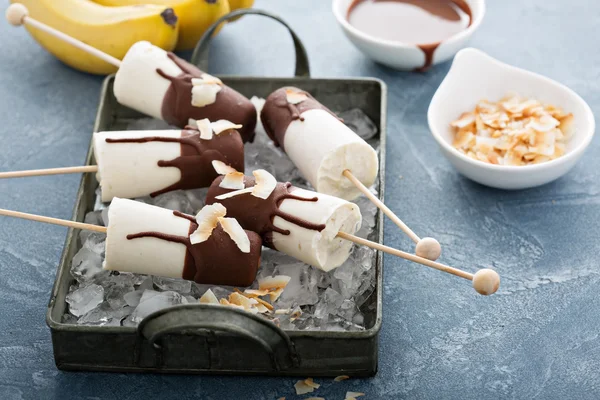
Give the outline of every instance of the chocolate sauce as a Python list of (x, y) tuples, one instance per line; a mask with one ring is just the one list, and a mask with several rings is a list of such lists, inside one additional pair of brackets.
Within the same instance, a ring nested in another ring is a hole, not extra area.
[(187, 249), (182, 278), (188, 280), (192, 280), (200, 284), (210, 284), (236, 286), (250, 286), (254, 280), (260, 263), (262, 240), (256, 232), (245, 231), (250, 240), (250, 253), (242, 253), (237, 245), (219, 225), (214, 229), (210, 237), (204, 242), (192, 245), (189, 237), (198, 227), (194, 217), (174, 210), (173, 215), (190, 221), (190, 228), (187, 236), (178, 236), (155, 231), (143, 232), (127, 235), (127, 240), (133, 240), (138, 238), (151, 237), (184, 245)]
[[(290, 123), (295, 120), (305, 121), (301, 114), (306, 111), (316, 109), (320, 109), (328, 112), (338, 119), (338, 117), (306, 92), (294, 87), (283, 87), (270, 94), (267, 98), (260, 117), (266, 132), (276, 145), (280, 147), (285, 151), (284, 146), (284, 140), (285, 134)], [(286, 91), (291, 90), (306, 95), (307, 99), (297, 104), (288, 103)]]
[(192, 106), (192, 79), (201, 78), (205, 73), (193, 65), (178, 57), (172, 53), (168, 53), (168, 57), (183, 71), (179, 76), (170, 76), (160, 69), (156, 72), (171, 83), (163, 100), (161, 112), (163, 119), (169, 123), (181, 127), (186, 127), (190, 118), (197, 120), (207, 118), (212, 122), (222, 119), (241, 125), (240, 133), (244, 142), (253, 141), (257, 117), (256, 110), (253, 104), (243, 95), (227, 86), (223, 85), (217, 95), (214, 103), (201, 107)]
[[(248, 193), (217, 201), (216, 196), (233, 191), (219, 187), (224, 177), (219, 177), (212, 184), (207, 195), (206, 204), (221, 203), (227, 210), (227, 215), (236, 218), (243, 228), (259, 233), (263, 239), (264, 245), (273, 248), (272, 233), (277, 232), (284, 235), (290, 235), (291, 231), (282, 229), (274, 225), (273, 220), (277, 216), (291, 223), (303, 228), (320, 232), (326, 228), (326, 224), (315, 224), (284, 212), (279, 209), (281, 202), (287, 199), (292, 199), (301, 201), (314, 202), (318, 201), (318, 197), (308, 198), (293, 195), (294, 187), (289, 183), (278, 183), (273, 192), (267, 199), (261, 199)], [(255, 185), (255, 178), (244, 176), (245, 187), (251, 187)]]
[(470, 26), (472, 18), (471, 11), (467, 3), (463, 0), (354, 0), (349, 9), (347, 18), (350, 24), (359, 30), (371, 36), (387, 40), (417, 45), (425, 55), (425, 65), (418, 70), (425, 70), (430, 66), (433, 60), (433, 55), (440, 43), (466, 29)]
[(133, 143), (166, 142), (181, 143), (181, 156), (171, 160), (159, 160), (158, 167), (174, 167), (179, 169), (181, 173), (181, 179), (174, 184), (150, 194), (151, 197), (174, 190), (183, 190), (208, 187), (218, 175), (212, 164), (212, 160), (218, 160), (230, 165), (237, 170), (244, 171), (244, 151), (242, 139), (237, 131), (232, 129), (213, 136), (211, 140), (200, 139), (200, 133), (192, 127), (186, 127), (182, 132), (182, 137), (155, 137), (112, 139), (106, 139), (106, 143)]

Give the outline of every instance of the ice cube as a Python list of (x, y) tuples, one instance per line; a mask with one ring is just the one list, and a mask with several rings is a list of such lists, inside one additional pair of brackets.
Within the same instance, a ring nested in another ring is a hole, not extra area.
[(154, 205), (163, 208), (180, 211), (180, 212), (188, 214), (193, 214), (194, 210), (187, 195), (181, 189), (176, 191), (168, 192), (155, 197), (154, 201)]
[[(363, 238), (368, 238), (374, 231), (376, 224), (376, 220), (378, 212), (377, 206), (364, 196), (361, 196), (354, 201), (359, 207), (362, 217), (362, 223), (360, 228), (356, 235)], [(377, 195), (377, 190), (376, 192), (373, 187), (369, 189), (373, 194)]]
[(154, 276), (153, 279), (154, 286), (163, 291), (175, 291), (184, 294), (190, 293), (191, 289), (191, 281), (181, 279), (162, 277)]
[(104, 302), (94, 309), (82, 316), (77, 323), (85, 325), (106, 326), (120, 326), (122, 320), (133, 312), (133, 307), (123, 307), (115, 310), (108, 302)]
[(108, 272), (102, 269), (102, 264), (103, 260), (101, 255), (91, 250), (87, 247), (82, 247), (73, 258), (70, 271), (72, 276), (79, 282), (86, 282), (91, 280), (100, 275), (108, 276)]
[(168, 307), (183, 304), (187, 304), (187, 300), (180, 294), (172, 291), (160, 292), (145, 290), (141, 298), (139, 305), (136, 307), (131, 316), (132, 322), (137, 323), (141, 322), (145, 317), (152, 313)]
[(109, 223), (109, 212), (108, 214), (109, 208), (106, 208), (101, 211), (101, 221), (104, 226), (108, 227)]
[(359, 135), (362, 139), (367, 140), (373, 137), (377, 134), (378, 130), (376, 125), (361, 109), (356, 108), (341, 112), (337, 115), (342, 119), (343, 119), (345, 124), (352, 130)]
[(184, 191), (188, 199), (193, 210), (194, 215), (205, 205), (205, 201), (209, 188), (201, 188), (197, 189)]
[(103, 255), (105, 249), (106, 233), (92, 232), (87, 238), (87, 239), (82, 246), (89, 249), (93, 252), (99, 255)]
[(317, 276), (314, 267), (296, 261), (294, 264), (281, 264), (276, 267), (276, 275), (290, 276), (291, 278), (277, 302), (278, 307), (286, 307), (300, 305), (312, 305), (318, 303), (318, 297)]
[(128, 304), (125, 298), (125, 295), (134, 291), (134, 287), (132, 283), (128, 280), (124, 280), (120, 282), (113, 282), (107, 285), (104, 285), (105, 289), (105, 299), (114, 311), (121, 308)]
[(126, 293), (123, 297), (127, 305), (131, 306), (132, 307), (136, 307), (139, 305), (141, 297), (142, 297), (144, 290), (137, 290)]
[(92, 284), (88, 286), (81, 287), (70, 293), (66, 297), (66, 301), (69, 305), (69, 312), (74, 315), (79, 317), (89, 312), (99, 305), (104, 300), (104, 289), (101, 285)]

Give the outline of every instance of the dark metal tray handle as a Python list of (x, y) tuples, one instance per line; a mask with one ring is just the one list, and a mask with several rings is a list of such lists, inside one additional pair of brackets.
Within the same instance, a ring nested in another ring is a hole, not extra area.
[(263, 348), (270, 358), (274, 369), (278, 371), (298, 365), (298, 359), (293, 344), (288, 336), (284, 331), (262, 317), (251, 314), (245, 311), (217, 305), (199, 304), (174, 306), (155, 312), (146, 317), (138, 326), (138, 332), (156, 348), (161, 349), (161, 340), (165, 335), (184, 332), (188, 334), (203, 334), (203, 331), (218, 332), (225, 332), (244, 337), (253, 341)]
[(310, 71), (307, 53), (304, 46), (299, 38), (289, 25), (285, 21), (279, 17), (266, 11), (254, 9), (241, 9), (232, 12), (222, 17), (218, 20), (206, 31), (197, 44), (193, 52), (191, 59), (191, 63), (198, 66), (202, 71), (208, 71), (209, 50), (211, 41), (215, 31), (221, 23), (229, 21), (244, 15), (256, 15), (268, 17), (275, 20), (285, 26), (291, 34), (295, 49), (296, 60), (295, 77), (310, 77)]

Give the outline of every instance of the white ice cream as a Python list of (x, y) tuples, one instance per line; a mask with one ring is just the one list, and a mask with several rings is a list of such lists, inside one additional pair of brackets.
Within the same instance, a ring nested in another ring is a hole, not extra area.
[(171, 82), (158, 74), (156, 70), (160, 69), (170, 76), (178, 76), (183, 72), (173, 61), (169, 59), (166, 51), (146, 41), (141, 41), (134, 44), (125, 55), (115, 77), (114, 86), (114, 93), (119, 103), (156, 118), (162, 119), (162, 103)]
[(281, 202), (279, 210), (283, 212), (315, 224), (325, 224), (326, 228), (320, 232), (304, 228), (277, 216), (273, 220), (274, 225), (279, 228), (289, 230), (291, 235), (284, 235), (273, 231), (273, 243), (276, 249), (297, 259), (326, 271), (336, 268), (345, 262), (349, 256), (352, 246), (351, 242), (335, 237), (339, 231), (354, 234), (360, 227), (363, 218), (357, 205), (335, 197), (302, 189), (295, 189), (292, 194), (301, 197), (311, 198), (318, 197), (318, 201), (314, 202), (286, 199)]
[(173, 215), (173, 211), (126, 199), (114, 198), (109, 209), (109, 221), (106, 244), (105, 269), (177, 278), (182, 277), (187, 249), (185, 245), (156, 238), (147, 237), (128, 240), (127, 235), (151, 231), (178, 236), (189, 237), (190, 222), (184, 219)]
[(181, 130), (162, 130), (160, 131), (126, 131), (100, 132), (94, 134), (94, 153), (99, 168), (97, 176), (102, 190), (102, 201), (107, 202), (115, 197), (132, 198), (144, 196), (160, 190), (178, 182), (181, 177), (181, 171), (175, 167), (159, 167), (157, 163), (161, 160), (169, 161), (181, 156), (181, 144), (177, 142), (117, 143), (107, 143), (105, 139), (134, 139), (148, 137), (181, 137)]
[(360, 191), (342, 174), (346, 168), (350, 170), (355, 177), (368, 187), (374, 183), (378, 172), (378, 159), (377, 154), (373, 148), (339, 120), (324, 110), (307, 110), (302, 115), (304, 121), (296, 120), (291, 122), (284, 137), (284, 147), (287, 154), (304, 176), (315, 188), (319, 192), (349, 200), (356, 198), (360, 195)]

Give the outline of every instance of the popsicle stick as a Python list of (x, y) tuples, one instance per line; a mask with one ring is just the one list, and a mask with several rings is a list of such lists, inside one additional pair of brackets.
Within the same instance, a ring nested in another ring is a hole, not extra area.
[(390, 209), (379, 199), (358, 179), (354, 176), (350, 170), (346, 169), (342, 174), (349, 180), (374, 204), (389, 218), (417, 245), (415, 251), (418, 256), (434, 261), (441, 255), (441, 246), (437, 240), (429, 237), (421, 238), (413, 231)]
[(103, 233), (107, 233), (107, 228), (103, 226), (96, 225), (77, 222), (76, 221), (66, 220), (32, 214), (15, 211), (8, 210), (4, 209), (0, 209), (0, 215), (35, 221), (40, 222), (63, 226), (78, 229), (86, 230)]
[(22, 171), (0, 172), (0, 179), (28, 177), (36, 176), (55, 175), (65, 174), (86, 173), (98, 172), (98, 165), (91, 165), (89, 166), (66, 167), (45, 169), (27, 170)]
[(500, 279), (497, 273), (490, 269), (482, 269), (474, 274), (455, 268), (412, 254), (361, 238), (354, 235), (342, 232), (338, 232), (337, 237), (347, 240), (359, 245), (362, 245), (414, 262), (472, 281), (474, 289), (479, 293), (486, 295), (493, 294), (499, 288)]
[(28, 16), (29, 12), (27, 8), (22, 4), (18, 3), (14, 3), (7, 8), (6, 15), (8, 22), (15, 26), (19, 26), (23, 24), (34, 27), (51, 35), (79, 49), (99, 58), (108, 63), (118, 68), (122, 65), (120, 60), (89, 45), (62, 32)]

